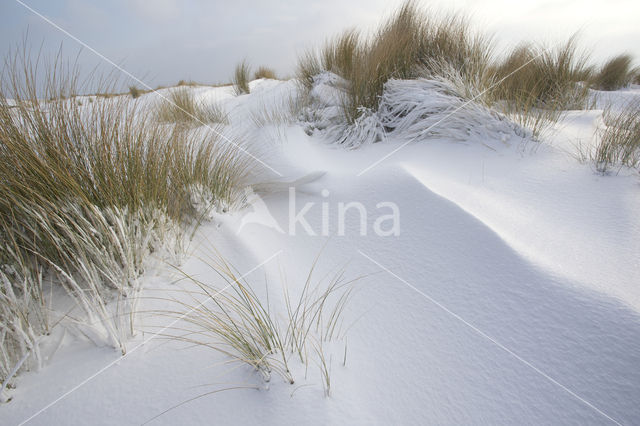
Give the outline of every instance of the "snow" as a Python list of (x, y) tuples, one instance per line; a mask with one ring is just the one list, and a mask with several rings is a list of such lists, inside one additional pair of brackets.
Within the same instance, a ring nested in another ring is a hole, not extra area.
[[(639, 182), (637, 172), (623, 171), (617, 176), (601, 176), (579, 158), (579, 145), (592, 143), (594, 131), (600, 124), (601, 110), (571, 112), (544, 145), (525, 140), (513, 133), (506, 141), (473, 125), (466, 140), (450, 141), (445, 130), (438, 139), (421, 139), (401, 149), (358, 177), (359, 173), (407, 141), (401, 134), (350, 151), (326, 141), (327, 134), (307, 135), (301, 125), (280, 123), (256, 129), (248, 116), (265, 105), (286, 103), (296, 83), (261, 80), (252, 83), (252, 94), (234, 97), (229, 87), (191, 89), (206, 102), (218, 101), (245, 139), (245, 147), (284, 176), (280, 179), (267, 169), (255, 171), (264, 183), (253, 220), (243, 220), (253, 208), (217, 215), (199, 230), (181, 267), (189, 275), (221, 285), (205, 261), (217, 250), (243, 274), (278, 253), (274, 259), (246, 277), (260, 295), (269, 291), (275, 309), (281, 308), (283, 273), (292, 292), (298, 291), (319, 253), (318, 278), (347, 264), (348, 277), (363, 276), (345, 313), (350, 328), (346, 340), (334, 342), (327, 352), (331, 365), (331, 397), (324, 397), (318, 366), (293, 365), (296, 383), (292, 386), (275, 376), (268, 384), (246, 366), (224, 364), (229, 358), (211, 350), (157, 337), (140, 346), (173, 318), (141, 313), (138, 320), (139, 329), (124, 358), (110, 347), (98, 347), (73, 329), (58, 328), (42, 345), (53, 353), (44, 369), (19, 376), (12, 401), (0, 407), (1, 424), (19, 424), (79, 384), (83, 385), (31, 419), (28, 424), (141, 424), (160, 415), (148, 424), (612, 424), (640, 423), (640, 285), (640, 220)], [(177, 289), (190, 287), (188, 281), (176, 281), (176, 271), (159, 261), (148, 267), (140, 308), (144, 311), (174, 307), (164, 298), (181, 297)], [(373, 226), (380, 202), (394, 202), (400, 210), (400, 236), (375, 236)], [(305, 218), (317, 236), (308, 235), (298, 224), (296, 235), (289, 235), (289, 183), (296, 187), (296, 204), (314, 203)], [(361, 202), (368, 212), (367, 235), (361, 236), (357, 213), (347, 213), (345, 235), (338, 235), (340, 203)], [(322, 235), (323, 204), (328, 211), (329, 235)], [(192, 398), (221, 388), (252, 387), (218, 392), (187, 402)], [(640, 96), (638, 89), (625, 91), (618, 99)]]

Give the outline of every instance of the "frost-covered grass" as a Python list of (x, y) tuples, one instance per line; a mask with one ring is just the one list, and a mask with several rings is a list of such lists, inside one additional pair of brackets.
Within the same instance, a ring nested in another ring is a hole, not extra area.
[(192, 124), (196, 126), (217, 123), (226, 123), (227, 119), (222, 110), (215, 104), (207, 104), (196, 101), (193, 92), (187, 87), (183, 85), (171, 90), (168, 97), (161, 99), (156, 107), (157, 117), (159, 121), (169, 123), (188, 124)]
[(0, 379), (4, 379), (25, 356), (39, 362), (37, 339), (50, 328), (43, 287), (47, 284), (63, 287), (107, 341), (124, 351), (126, 337), (131, 332), (135, 299), (145, 259), (151, 251), (176, 249), (170, 242), (179, 243), (184, 229), (197, 224), (205, 210), (233, 203), (236, 191), (242, 184), (247, 164), (229, 144), (222, 144), (209, 132), (190, 132), (179, 126), (159, 126), (127, 96), (99, 99), (84, 105), (69, 98), (78, 90), (76, 71), (58, 62), (40, 79), (38, 63), (31, 60), (27, 51), (23, 50), (7, 58), (0, 97), (0, 229)]
[(329, 393), (330, 379), (322, 346), (323, 342), (328, 342), (344, 337), (342, 314), (349, 300), (355, 280), (346, 280), (343, 269), (331, 278), (314, 281), (315, 261), (312, 266), (305, 282), (295, 290), (297, 295), (290, 294), (287, 283), (283, 284), (285, 313), (270, 301), (268, 286), (266, 297), (262, 299), (247, 281), (242, 279), (231, 265), (221, 259), (209, 266), (225, 281), (226, 286), (218, 288), (189, 276), (186, 277), (198, 286), (199, 291), (189, 292), (192, 302), (179, 301), (179, 310), (161, 313), (183, 319), (189, 324), (185, 327), (178, 327), (179, 333), (171, 334), (170, 338), (208, 347), (229, 356), (235, 361), (246, 364), (259, 372), (267, 382), (274, 372), (293, 385), (295, 380), (290, 367), (293, 356), (308, 367), (311, 362), (319, 364), (325, 383), (325, 392)]
[(604, 110), (603, 116), (605, 127), (600, 133), (600, 139), (594, 153), (591, 156), (598, 170), (604, 173), (608, 171), (615, 166), (623, 166), (640, 169), (640, 101), (629, 102), (623, 109), (616, 111), (610, 107)]
[[(387, 135), (410, 139), (429, 137), (460, 141), (473, 137), (489, 140), (501, 139), (501, 135), (522, 131), (518, 126), (514, 125), (502, 115), (477, 103), (468, 104), (459, 114), (449, 115), (454, 109), (462, 109), (466, 99), (458, 92), (450, 80), (415, 79), (417, 80), (392, 80), (386, 83), (377, 117)], [(437, 126), (445, 120), (445, 125)]]

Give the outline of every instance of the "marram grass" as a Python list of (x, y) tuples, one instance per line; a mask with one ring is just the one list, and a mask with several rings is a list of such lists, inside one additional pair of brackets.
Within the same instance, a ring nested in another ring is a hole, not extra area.
[[(232, 145), (219, 140), (216, 134), (205, 130), (194, 132), (179, 126), (160, 126), (128, 96), (101, 98), (83, 105), (69, 98), (78, 88), (78, 74), (57, 61), (41, 80), (37, 65), (25, 49), (8, 57), (3, 73), (0, 100), (0, 204), (0, 325), (2, 329), (0, 351), (0, 381), (27, 355), (26, 367), (39, 363), (38, 338), (50, 328), (43, 282), (63, 287), (87, 316), (87, 322), (95, 324), (108, 342), (125, 352), (125, 339), (131, 331), (133, 317), (122, 312), (135, 312), (135, 299), (145, 259), (151, 251), (172, 250), (171, 241), (178, 242), (186, 229), (196, 225), (207, 209), (233, 204), (235, 195), (243, 183), (248, 164)], [(195, 194), (199, 199), (197, 205), (192, 202)], [(113, 303), (119, 315), (113, 314)]]

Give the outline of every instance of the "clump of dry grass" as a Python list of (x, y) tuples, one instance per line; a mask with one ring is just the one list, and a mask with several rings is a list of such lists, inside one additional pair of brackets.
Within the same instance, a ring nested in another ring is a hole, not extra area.
[(610, 170), (614, 166), (623, 166), (640, 169), (640, 102), (635, 101), (628, 104), (619, 111), (615, 111), (610, 107), (605, 109), (603, 116), (604, 122), (606, 127), (600, 131), (600, 139), (595, 151), (591, 156), (596, 166), (597, 170), (604, 173)]
[(585, 108), (588, 101), (588, 86), (585, 82), (588, 78), (587, 56), (578, 50), (575, 35), (563, 45), (554, 49), (549, 49), (542, 46), (522, 45), (517, 47), (500, 63), (491, 69), (493, 87), (487, 94), (486, 101), (497, 107), (522, 126), (531, 130), (536, 137), (560, 117), (563, 110)]
[(587, 56), (577, 49), (577, 37), (573, 36), (563, 45), (554, 49), (549, 49), (543, 46), (522, 45), (517, 47), (493, 70), (494, 78), (499, 82), (492, 92), (493, 98), (523, 104), (531, 103), (538, 107), (545, 108), (566, 108), (580, 105), (587, 98), (588, 92), (586, 85), (580, 85), (588, 78)]
[(438, 15), (422, 11), (414, 1), (407, 1), (400, 9), (381, 25), (377, 31), (369, 38), (362, 37), (356, 30), (350, 30), (326, 44), (319, 54), (309, 52), (300, 59), (298, 67), (298, 76), (305, 87), (309, 88), (313, 83), (313, 77), (323, 71), (330, 71), (339, 75), (346, 80), (348, 87), (343, 109), (346, 121), (353, 124), (364, 110), (376, 111), (386, 82), (391, 79), (409, 79), (438, 73), (440, 67), (445, 64), (457, 68), (461, 75), (476, 78), (478, 74), (484, 74), (491, 56), (492, 45), (490, 39), (469, 30), (468, 20), (460, 14)]
[(332, 72), (346, 78), (350, 77), (353, 72), (354, 67), (354, 63), (360, 53), (362, 38), (357, 30), (351, 29), (344, 32), (336, 38), (327, 42), (321, 52), (321, 58), (320, 58), (322, 69)]
[(191, 87), (195, 87), (200, 85), (200, 84), (194, 81), (190, 80), (189, 81), (183, 80), (179, 80), (177, 84), (178, 87), (186, 86)]
[(249, 94), (250, 92), (249, 81), (250, 83), (250, 67), (246, 61), (242, 61), (241, 63), (237, 65), (235, 69), (234, 74), (232, 81), (236, 95)]
[(372, 39), (365, 43), (357, 55), (351, 73), (347, 78), (350, 83), (348, 99), (345, 108), (348, 123), (355, 122), (362, 107), (376, 111), (386, 82), (391, 79), (410, 79), (421, 76), (438, 73), (438, 68), (435, 64), (447, 64), (457, 69), (462, 76), (470, 76), (474, 73), (482, 73), (487, 65), (491, 50), (490, 42), (486, 38), (471, 32), (466, 18), (456, 14), (440, 16), (421, 11), (414, 2), (409, 1), (395, 14), (382, 25)]
[(413, 2), (406, 2), (396, 14), (383, 24), (372, 39), (364, 42), (361, 48), (357, 50), (349, 73), (345, 77), (349, 84), (347, 99), (344, 105), (344, 112), (348, 123), (354, 123), (364, 109), (376, 111), (386, 81), (392, 78), (407, 79), (414, 77), (415, 68), (417, 64), (421, 37), (423, 32), (423, 21), (418, 10)]
[(317, 55), (315, 52), (310, 50), (302, 54), (302, 56), (298, 58), (298, 63), (296, 73), (296, 77), (304, 89), (309, 92), (313, 86), (315, 77), (322, 73), (324, 71), (321, 65)]
[[(145, 259), (151, 251), (159, 250), (189, 227), (196, 225), (207, 208), (232, 203), (248, 166), (232, 147), (219, 143), (212, 134), (187, 132), (177, 127), (157, 126), (126, 97), (99, 99), (82, 107), (68, 97), (77, 90), (78, 78), (74, 70), (56, 61), (42, 82), (37, 77), (41, 71), (25, 49), (8, 57), (3, 73), (0, 107), (0, 220), (0, 379), (4, 379), (28, 358), (39, 362), (38, 337), (49, 328), (43, 286), (45, 279), (65, 289), (87, 316), (89, 324), (97, 324), (105, 339), (124, 352), (126, 335), (131, 331), (133, 318), (122, 313), (132, 312)], [(117, 301), (118, 316), (112, 312), (113, 303)]]
[(632, 57), (626, 53), (615, 57), (606, 62), (597, 74), (593, 78), (593, 83), (596, 88), (609, 91), (612, 90), (616, 90), (627, 85), (631, 82), (633, 77), (632, 64)]
[(277, 79), (277, 76), (274, 70), (265, 66), (260, 66), (256, 71), (254, 74), (254, 79)]
[(204, 125), (214, 123), (227, 123), (227, 118), (220, 108), (215, 104), (206, 104), (202, 102), (197, 102), (191, 89), (187, 87), (178, 87), (171, 90), (168, 97), (162, 99), (157, 106), (157, 119), (162, 122), (182, 124)]
[[(194, 345), (208, 347), (229, 357), (234, 361), (248, 366), (260, 374), (264, 381), (269, 382), (275, 373), (291, 385), (296, 380), (290, 368), (293, 356), (298, 357), (304, 365), (306, 378), (310, 362), (318, 366), (322, 388), (325, 396), (331, 396), (331, 356), (327, 359), (325, 343), (341, 339), (345, 341), (343, 363), (345, 363), (347, 350), (343, 326), (343, 314), (352, 294), (354, 280), (345, 280), (343, 269), (327, 282), (326, 277), (313, 284), (313, 274), (318, 259), (314, 262), (299, 295), (292, 297), (284, 285), (284, 302), (286, 306), (286, 317), (277, 311), (271, 303), (268, 286), (263, 300), (245, 279), (230, 265), (221, 258), (210, 265), (217, 275), (223, 278), (226, 285), (221, 288), (214, 287), (185, 274), (185, 277), (197, 285), (197, 291), (183, 291), (192, 298), (191, 302), (172, 300), (180, 306), (176, 311), (162, 311), (158, 313), (186, 321), (186, 326), (171, 327), (176, 333), (167, 333), (165, 337)], [(261, 389), (255, 385), (241, 385), (207, 392), (172, 406), (150, 419), (147, 423), (191, 401), (219, 392), (232, 389)]]
[(129, 92), (132, 98), (135, 99), (142, 95), (144, 92), (139, 89), (135, 86), (130, 86), (129, 88)]
[(309, 51), (300, 58), (298, 65), (298, 79), (307, 91), (313, 87), (315, 77), (327, 70), (338, 75), (344, 80), (344, 99), (342, 107), (345, 123), (355, 128), (378, 111), (386, 83), (392, 79), (409, 79), (424, 78), (445, 82), (452, 86), (458, 96), (504, 113), (522, 127), (529, 129), (526, 133), (535, 137), (561, 117), (563, 109), (585, 108), (588, 102), (588, 83), (592, 70), (586, 65), (588, 57), (578, 49), (575, 36), (571, 38), (563, 45), (554, 49), (531, 45), (519, 46), (499, 62), (494, 59), (492, 37), (472, 30), (468, 18), (459, 14), (437, 14), (420, 9), (414, 1), (408, 0), (368, 38), (353, 30), (349, 30), (324, 45), (319, 52)]
[[(295, 383), (289, 365), (293, 354), (308, 366), (309, 361), (324, 361), (324, 353), (320, 351), (320, 360), (313, 358), (322, 343), (336, 339), (342, 331), (342, 316), (351, 294), (354, 280), (346, 280), (343, 269), (327, 282), (321, 280), (315, 283), (313, 273), (316, 263), (316, 259), (298, 295), (292, 298), (285, 284), (284, 289), (284, 303), (286, 307), (286, 319), (273, 310), (267, 293), (265, 301), (259, 297), (249, 284), (239, 276), (237, 271), (223, 260), (217, 261), (210, 266), (227, 284), (222, 288), (216, 288), (188, 276), (198, 287), (200, 291), (188, 293), (193, 297), (193, 302), (177, 302), (190, 314), (185, 316), (178, 312), (167, 313), (182, 318), (192, 327), (180, 328), (185, 334), (168, 336), (190, 343), (209, 347), (253, 368), (268, 382), (274, 372), (290, 383)], [(208, 302), (202, 303), (202, 296)]]

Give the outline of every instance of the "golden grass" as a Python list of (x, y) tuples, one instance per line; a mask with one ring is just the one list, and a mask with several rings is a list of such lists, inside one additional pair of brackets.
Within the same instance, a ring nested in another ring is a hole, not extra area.
[(593, 83), (596, 88), (609, 91), (618, 89), (628, 85), (633, 80), (632, 57), (626, 53), (615, 57), (606, 62), (597, 74), (593, 78)]
[(250, 92), (249, 81), (250, 83), (250, 68), (246, 61), (242, 61), (241, 63), (237, 65), (235, 69), (234, 74), (232, 81), (236, 95), (249, 94)]
[(485, 102), (496, 107), (522, 126), (531, 130), (534, 137), (539, 137), (541, 133), (561, 117), (564, 110), (587, 108), (589, 97), (587, 80), (590, 72), (587, 64), (588, 56), (578, 50), (576, 36), (573, 36), (564, 44), (554, 49), (526, 44), (518, 46), (501, 62), (493, 66), (490, 72), (492, 89), (486, 93)]
[(318, 59), (316, 52), (308, 51), (298, 58), (298, 63), (296, 73), (296, 77), (304, 89), (308, 92), (313, 86), (315, 77), (324, 71)]
[[(215, 135), (189, 132), (178, 126), (158, 126), (126, 96), (100, 99), (82, 106), (68, 98), (78, 84), (73, 70), (55, 63), (44, 82), (37, 79), (38, 67), (24, 50), (9, 57), (3, 73), (3, 86), (0, 99), (0, 215), (0, 323), (3, 327), (0, 355), (0, 379), (4, 379), (16, 362), (27, 355), (39, 361), (37, 337), (49, 328), (42, 285), (45, 276), (62, 286), (86, 314), (90, 323), (100, 324), (106, 340), (123, 351), (127, 329), (132, 328), (132, 318), (111, 313), (108, 301), (114, 298), (134, 304), (144, 260), (151, 250), (161, 250), (165, 242), (197, 224), (208, 207), (233, 203), (236, 192), (242, 184), (247, 164), (231, 146), (217, 141)], [(194, 206), (193, 195), (207, 201)]]
[(469, 30), (468, 18), (458, 14), (438, 15), (421, 10), (414, 1), (406, 1), (400, 9), (384, 22), (371, 37), (364, 37), (354, 30), (349, 30), (325, 44), (320, 53), (308, 52), (300, 58), (298, 66), (298, 78), (307, 89), (312, 85), (314, 76), (323, 71), (331, 71), (344, 78), (349, 86), (343, 108), (346, 121), (351, 124), (359, 117), (363, 109), (376, 111), (386, 82), (390, 79), (409, 79), (439, 72), (438, 67), (446, 64), (456, 68), (465, 77), (484, 73), (491, 55), (492, 45), (490, 39)]
[(277, 79), (277, 76), (274, 70), (265, 66), (260, 66), (256, 71), (254, 74), (254, 79)]
[(531, 103), (538, 107), (545, 108), (562, 108), (581, 107), (586, 99), (588, 94), (586, 84), (579, 84), (586, 81), (588, 77), (587, 56), (578, 50), (576, 36), (569, 39), (565, 44), (554, 49), (549, 49), (543, 46), (522, 45), (515, 48), (506, 59), (494, 69), (494, 78), (498, 80), (505, 79), (496, 86), (492, 92), (493, 98), (519, 103)]
[(361, 43), (361, 35), (355, 30), (351, 29), (344, 32), (333, 40), (328, 41), (323, 48), (321, 52), (321, 65), (324, 70), (330, 71), (341, 76), (346, 79), (350, 77), (353, 72), (354, 62), (360, 53)]
[(572, 37), (563, 45), (554, 49), (549, 49), (539, 45), (523, 45), (516, 48), (502, 60), (495, 60), (492, 37), (472, 30), (468, 17), (457, 13), (439, 14), (421, 9), (415, 1), (408, 0), (369, 37), (365, 37), (355, 30), (348, 30), (328, 42), (317, 52), (309, 51), (299, 58), (297, 76), (303, 87), (308, 90), (312, 87), (316, 76), (326, 70), (343, 77), (346, 86), (343, 112), (346, 123), (353, 124), (364, 113), (377, 111), (385, 83), (391, 79), (427, 78), (447, 81), (453, 84), (458, 95), (502, 112), (529, 130), (535, 138), (562, 116), (562, 110), (585, 107), (588, 102), (588, 82), (592, 73), (587, 64), (588, 57), (578, 49), (576, 36)]
[(183, 124), (189, 124), (197, 126), (215, 123), (227, 124), (227, 118), (220, 108), (215, 104), (208, 104), (196, 101), (192, 90), (188, 87), (179, 86), (179, 87), (172, 89), (167, 97), (160, 100), (156, 108), (156, 113), (157, 119), (161, 122)]
[(183, 80), (179, 80), (177, 84), (178, 87), (186, 86), (189, 87), (194, 87), (202, 85), (194, 81), (188, 80), (190, 81)]
[(129, 88), (129, 92), (132, 98), (135, 99), (142, 95), (144, 92), (136, 87), (137, 86), (130, 86)]
[[(285, 282), (283, 295), (286, 312), (278, 313), (270, 304), (268, 290), (265, 298), (259, 297), (249, 283), (241, 278), (233, 267), (221, 258), (210, 264), (214, 272), (224, 280), (226, 286), (219, 288), (187, 276), (186, 277), (198, 286), (198, 290), (186, 293), (192, 297), (192, 302), (176, 301), (181, 309), (161, 314), (183, 318), (189, 326), (178, 329), (185, 334), (173, 334), (168, 337), (193, 344), (205, 346), (231, 357), (234, 361), (246, 364), (260, 373), (267, 382), (275, 372), (292, 385), (295, 380), (289, 367), (292, 355), (308, 366), (309, 362), (323, 362), (322, 342), (332, 341), (344, 336), (342, 316), (350, 298), (354, 282), (358, 279), (346, 280), (342, 269), (327, 282), (323, 279), (315, 283), (314, 271), (318, 258), (313, 264), (305, 282), (301, 283), (299, 295), (291, 296)], [(323, 373), (327, 382), (329, 373), (327, 368)], [(203, 296), (210, 303), (202, 303)], [(190, 315), (184, 315), (181, 311), (188, 311)]]

